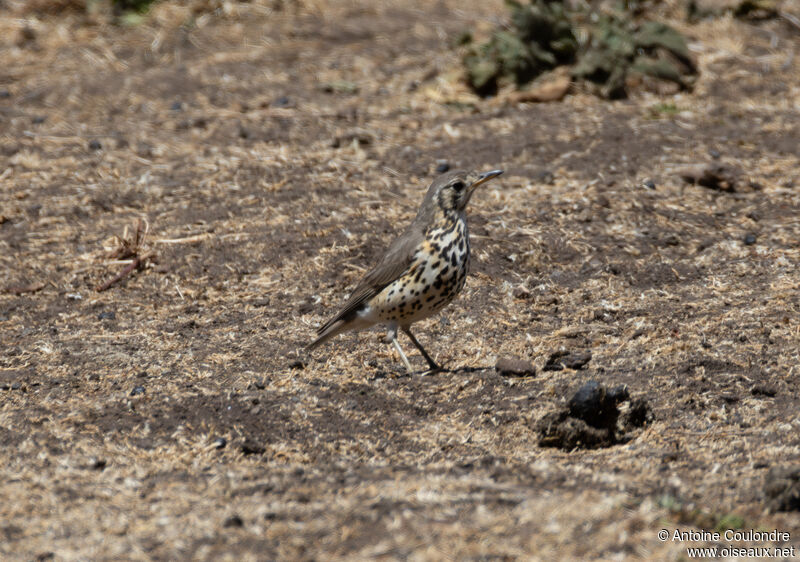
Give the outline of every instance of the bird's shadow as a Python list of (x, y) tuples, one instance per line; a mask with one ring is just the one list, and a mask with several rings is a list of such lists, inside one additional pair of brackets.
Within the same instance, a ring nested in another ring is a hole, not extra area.
[(492, 370), (492, 367), (486, 366), (473, 366), (465, 365), (451, 368), (443, 367), (435, 370), (429, 369), (424, 369), (410, 372), (404, 369), (399, 369), (393, 372), (388, 373), (384, 371), (380, 371), (370, 378), (371, 381), (387, 378), (399, 379), (417, 377), (432, 377), (445, 374), (464, 374), (488, 371)]

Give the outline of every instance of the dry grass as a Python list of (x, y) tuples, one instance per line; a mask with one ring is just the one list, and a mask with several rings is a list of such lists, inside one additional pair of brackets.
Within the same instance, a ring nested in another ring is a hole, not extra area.
[[(457, 81), (458, 59), (448, 40), (465, 27), (486, 27), (500, 18), (501, 2), (389, 3), (189, 3), (159, 5), (145, 25), (120, 31), (76, 13), (63, 17), (17, 12), (0, 16), (3, 59), (0, 88), (0, 155), (0, 360), (0, 552), (6, 558), (107, 559), (479, 559), (677, 559), (687, 545), (657, 540), (658, 528), (714, 527), (726, 513), (743, 517), (745, 528), (779, 528), (800, 537), (798, 514), (770, 514), (764, 509), (763, 480), (769, 466), (798, 462), (798, 187), (800, 183), (798, 38), (781, 19), (751, 24), (727, 18), (681, 28), (692, 36), (702, 72), (696, 93), (609, 103), (576, 92), (559, 104), (511, 107), (480, 102)], [(508, 170), (470, 206), (475, 270), (458, 302), (417, 328), (422, 343), (453, 371), (430, 377), (408, 376), (377, 332), (346, 335), (307, 358), (301, 350), (389, 240), (412, 216), (439, 158), (459, 167)], [(656, 420), (626, 444), (600, 450), (565, 452), (538, 447), (533, 424), (587, 379), (625, 385), (652, 404)], [(125, 264), (110, 264), (104, 244), (142, 218), (149, 226), (147, 242), (159, 261), (99, 293), (93, 290)], [(710, 151), (742, 173), (738, 191), (727, 193), (682, 184), (674, 170), (711, 160)], [(562, 348), (594, 354), (582, 371), (541, 372), (549, 354)], [(498, 356), (528, 357), (540, 370), (535, 378), (505, 379), (491, 369)], [(357, 92), (325, 92), (330, 83), (356, 85)], [(34, 31), (32, 43), (15, 39), (25, 25)]]

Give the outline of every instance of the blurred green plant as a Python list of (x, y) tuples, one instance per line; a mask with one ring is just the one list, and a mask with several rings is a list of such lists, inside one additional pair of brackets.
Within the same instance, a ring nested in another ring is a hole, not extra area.
[(511, 10), (511, 31), (497, 30), (486, 43), (470, 46), (464, 58), (470, 84), (480, 95), (490, 95), (497, 91), (499, 81), (510, 80), (521, 86), (540, 74), (561, 64), (572, 62), (578, 49), (578, 42), (563, 4), (556, 0), (532, 0), (530, 4), (522, 4), (514, 0), (506, 0)]
[[(672, 518), (685, 525), (690, 525), (702, 529), (721, 531), (732, 529), (742, 529), (746, 527), (756, 528), (752, 521), (748, 521), (741, 516), (733, 513), (716, 513), (707, 511), (692, 504), (687, 505), (680, 499), (668, 494), (666, 494), (658, 498), (657, 502), (659, 506), (667, 510)], [(666, 519), (665, 524), (670, 523)]]
[(469, 85), (481, 96), (493, 95), (501, 85), (508, 83), (524, 86), (546, 71), (560, 65), (573, 64), (571, 72), (573, 78), (590, 84), (595, 92), (606, 98), (626, 97), (630, 83), (638, 77), (647, 77), (676, 84), (681, 89), (691, 89), (697, 74), (697, 69), (684, 38), (677, 31), (663, 23), (654, 21), (635, 23), (627, 10), (599, 14), (580, 9), (569, 11), (561, 0), (531, 0), (526, 5), (514, 0), (506, 0), (511, 13), (509, 29), (497, 29), (485, 43), (476, 44), (467, 36), (460, 38), (468, 46), (463, 58)]
[(110, 16), (113, 22), (118, 25), (135, 26), (145, 21), (147, 13), (152, 5), (159, 0), (84, 0), (83, 4), (85, 12), (96, 17)]
[(146, 13), (150, 6), (158, 0), (111, 0), (111, 3), (115, 11), (120, 13), (129, 12), (140, 14)]
[(651, 118), (656, 119), (666, 116), (673, 116), (678, 114), (681, 110), (673, 103), (661, 103), (653, 105), (649, 109), (649, 114)]
[(682, 89), (691, 89), (697, 73), (685, 40), (677, 31), (663, 23), (650, 21), (637, 25), (623, 14), (600, 16), (590, 31), (590, 38), (581, 53), (580, 59), (571, 72), (575, 79), (589, 81), (599, 86), (599, 93), (602, 97), (614, 99), (627, 97), (628, 80), (637, 74), (677, 84)]

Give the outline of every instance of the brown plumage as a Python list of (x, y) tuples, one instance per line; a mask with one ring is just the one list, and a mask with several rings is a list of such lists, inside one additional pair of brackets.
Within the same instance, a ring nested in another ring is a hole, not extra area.
[(482, 174), (456, 171), (440, 176), (430, 186), (415, 218), (406, 230), (392, 242), (378, 264), (363, 277), (338, 314), (319, 328), (317, 339), (307, 347), (311, 350), (342, 331), (362, 329), (382, 322), (389, 326), (388, 338), (397, 348), (410, 371), (410, 364), (396, 341), (397, 327), (406, 333), (434, 371), (440, 369), (410, 332), (410, 324), (435, 313), (451, 301), (463, 286), (469, 262), (469, 238), (466, 224), (465, 209), (476, 187), (483, 183), (500, 175), (503, 171), (495, 170)]

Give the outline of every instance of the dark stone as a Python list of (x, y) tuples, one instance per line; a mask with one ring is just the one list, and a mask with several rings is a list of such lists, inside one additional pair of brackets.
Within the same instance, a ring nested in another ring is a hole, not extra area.
[(251, 439), (250, 438), (246, 438), (240, 447), (243, 454), (248, 455), (263, 455), (266, 451), (265, 447)]
[(756, 243), (757, 239), (756, 235), (752, 233), (749, 233), (744, 236), (743, 243), (746, 245), (752, 245)]
[(709, 150), (709, 155), (714, 159), (719, 159), (721, 156), (720, 152), (714, 149), (710, 149), (712, 150)]
[(297, 360), (294, 360), (289, 363), (289, 367), (292, 369), (304, 369), (306, 366), (305, 362), (299, 359), (295, 359)]
[(22, 384), (19, 382), (13, 382), (10, 387), (11, 390), (19, 390), (22, 388)]
[(445, 160), (439, 160), (441, 161), (437, 161), (437, 165), (435, 170), (437, 174), (442, 174), (448, 172), (450, 169), (450, 164)]
[(597, 428), (614, 428), (619, 414), (617, 405), (629, 398), (627, 388), (622, 386), (609, 390), (596, 381), (589, 381), (582, 386), (573, 396), (568, 403), (569, 415), (582, 420)]
[(41, 124), (45, 122), (47, 117), (43, 116), (36, 116), (32, 118), (32, 124)]
[(496, 371), (503, 376), (535, 376), (536, 373), (534, 365), (529, 361), (514, 357), (504, 357), (498, 359), (495, 366)]
[(767, 506), (770, 511), (800, 511), (800, 466), (776, 466), (769, 470), (765, 478), (764, 490), (767, 501)]
[(89, 468), (93, 470), (97, 470), (102, 471), (107, 467), (107, 460), (100, 458), (90, 458)]
[(5, 89), (0, 89), (0, 99), (7, 99), (11, 97), (11, 94), (9, 90)]
[(88, 144), (88, 148), (93, 151), (97, 151), (102, 149), (102, 145), (99, 140), (93, 139)]
[(105, 311), (98, 314), (98, 319), (101, 320), (113, 320), (117, 317), (114, 311)]
[(560, 371), (565, 368), (569, 369), (578, 370), (584, 367), (591, 359), (592, 355), (590, 351), (573, 353), (563, 350), (552, 353), (542, 370), (547, 371)]
[(273, 101), (272, 105), (275, 107), (288, 107), (291, 105), (291, 101), (289, 97), (287, 96), (280, 96)]
[[(567, 405), (545, 415), (534, 425), (534, 430), (539, 432), (539, 446), (558, 447), (567, 451), (579, 448), (589, 448), (606, 447), (632, 439), (626, 432), (644, 425), (653, 420), (653, 414), (647, 401), (641, 398), (631, 400), (626, 386), (622, 385), (609, 389), (595, 381), (588, 381), (570, 399)], [(619, 403), (630, 401), (628, 410), (621, 416), (619, 408)]]
[(223, 525), (224, 528), (240, 528), (244, 526), (244, 522), (239, 515), (233, 514), (235, 515), (230, 516), (224, 520)]
[(179, 111), (183, 110), (183, 106), (182, 102), (178, 101), (174, 101), (170, 107), (170, 110), (175, 111)]
[(213, 441), (213, 445), (215, 449), (222, 449), (226, 447), (227, 443), (227, 439), (223, 437), (218, 437)]
[(775, 387), (770, 385), (764, 384), (755, 384), (751, 389), (751, 395), (756, 396), (773, 397), (777, 395), (778, 391)]
[(677, 171), (677, 174), (687, 183), (698, 185), (711, 189), (728, 192), (735, 192), (741, 176), (741, 171), (737, 168), (719, 163), (713, 163), (709, 164), (698, 164), (685, 167)]
[(643, 185), (647, 188), (652, 190), (656, 189), (656, 185), (654, 181), (650, 179), (643, 181)]
[(130, 393), (130, 396), (134, 396), (141, 395), (145, 393), (145, 387), (140, 385), (133, 388)]

